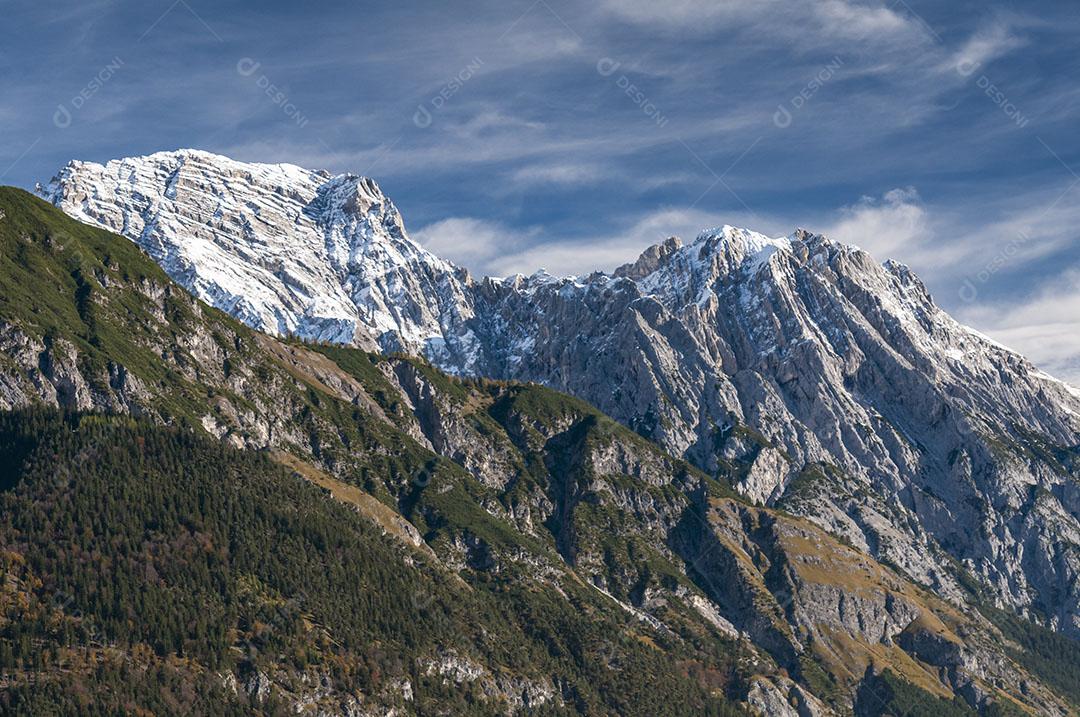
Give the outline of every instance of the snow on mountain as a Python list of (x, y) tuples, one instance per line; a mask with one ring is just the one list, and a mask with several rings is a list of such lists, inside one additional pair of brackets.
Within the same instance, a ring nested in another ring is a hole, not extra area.
[(446, 344), (441, 321), (467, 309), (466, 274), (408, 240), (398, 211), (372, 179), (305, 170), (294, 165), (243, 163), (202, 151), (182, 150), (111, 161), (104, 165), (72, 161), (40, 192), (77, 219), (108, 228), (135, 241), (175, 279), (200, 298), (262, 331), (392, 350), (438, 353)]
[(349, 175), (332, 176), (287, 165), (245, 164), (202, 152), (186, 150), (96, 164), (71, 162), (41, 192), (75, 218), (111, 229), (137, 242), (179, 282), (210, 303), (262, 330), (423, 354), (441, 367), (458, 373), (540, 382), (581, 397), (706, 471), (729, 476), (743, 494), (808, 517), (952, 600), (962, 600), (966, 575), (974, 576), (1003, 604), (1039, 616), (1055, 628), (1080, 634), (1080, 400), (1073, 389), (1045, 375), (1020, 356), (959, 324), (937, 307), (923, 283), (907, 268), (803, 230), (779, 239), (728, 226), (704, 232), (687, 245), (672, 237), (611, 274), (563, 279), (544, 273), (478, 281), (409, 240), (397, 210), (371, 180)]

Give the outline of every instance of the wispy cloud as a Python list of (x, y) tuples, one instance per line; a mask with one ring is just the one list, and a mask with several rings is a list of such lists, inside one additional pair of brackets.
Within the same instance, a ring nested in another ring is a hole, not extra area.
[(499, 222), (467, 217), (451, 217), (425, 226), (413, 233), (412, 237), (430, 251), (441, 257), (468, 268), (482, 275), (490, 275), (492, 265), (521, 249), (538, 231), (534, 229), (521, 230), (509, 227)]
[(1002, 57), (1023, 46), (1026, 41), (1020, 36), (1005, 22), (998, 21), (978, 29), (948, 60), (942, 68), (943, 72), (955, 72), (963, 76), (967, 76), (981, 69), (996, 59)]
[(921, 31), (916, 23), (911, 19), (882, 4), (859, 3), (846, 0), (820, 0), (812, 3), (812, 10), (814, 15), (825, 29), (839, 36), (879, 39), (891, 37), (898, 34), (907, 35)]
[(664, 3), (657, 3), (646, 0), (607, 0), (602, 6), (611, 14), (626, 21), (646, 25), (672, 28), (697, 33), (709, 32), (719, 26), (733, 27), (746, 23), (752, 29), (788, 38), (800, 38), (802, 44), (818, 45), (823, 37), (888, 42), (899, 36), (911, 37), (926, 34), (917, 19), (908, 16), (881, 2), (858, 2), (850, 0), (736, 0), (712, 3), (708, 0), (674, 0)]
[(927, 239), (928, 230), (925, 210), (921, 205), (917, 191), (912, 187), (892, 189), (879, 198), (864, 196), (855, 204), (841, 208), (839, 220), (824, 231), (829, 237), (840, 242), (859, 246), (879, 259), (911, 257)]
[(513, 171), (510, 176), (515, 184), (531, 186), (536, 185), (579, 185), (592, 183), (606, 175), (599, 167), (589, 164), (557, 163), (555, 164), (532, 164), (521, 167)]

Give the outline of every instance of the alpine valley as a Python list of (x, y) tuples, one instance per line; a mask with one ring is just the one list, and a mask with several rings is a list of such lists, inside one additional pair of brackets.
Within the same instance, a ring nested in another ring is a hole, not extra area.
[(38, 194), (0, 188), (0, 712), (15, 714), (67, 713), (393, 715), (1073, 715), (1080, 701), (1080, 392), (948, 316), (909, 269), (802, 229), (780, 239), (725, 225), (684, 244), (673, 237), (608, 275), (476, 278), (410, 240), (399, 212), (371, 179), (182, 150), (97, 164), (71, 161)]

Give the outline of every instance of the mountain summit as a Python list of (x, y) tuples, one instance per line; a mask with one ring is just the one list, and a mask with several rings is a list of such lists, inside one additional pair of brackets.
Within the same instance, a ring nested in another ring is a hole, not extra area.
[(477, 280), (409, 240), (399, 213), (371, 180), (280, 165), (248, 164), (189, 149), (97, 164), (71, 162), (41, 192), (71, 216), (118, 232), (142, 246), (174, 279), (208, 302), (261, 330), (421, 354), (451, 373), (538, 382), (576, 395), (711, 474), (735, 473), (737, 490), (752, 500), (804, 516), (950, 600), (961, 602), (974, 586), (990, 600), (1064, 632), (1080, 635), (1080, 393), (945, 314), (911, 270), (802, 229), (779, 240), (728, 226), (705, 232), (687, 245), (670, 238), (613, 273), (561, 279), (545, 275)]
[(75, 218), (110, 229), (135, 241), (173, 277), (198, 297), (262, 331), (373, 348), (377, 338), (383, 348), (416, 351), (441, 337), (440, 319), (466, 303), (460, 271), (427, 252), (407, 237), (399, 212), (372, 179), (346, 174), (335, 176), (290, 165), (243, 163), (198, 150), (181, 150), (99, 163), (71, 162), (39, 193)]

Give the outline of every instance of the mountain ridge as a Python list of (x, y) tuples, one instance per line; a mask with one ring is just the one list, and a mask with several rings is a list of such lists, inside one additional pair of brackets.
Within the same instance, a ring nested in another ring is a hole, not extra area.
[[(327, 226), (306, 223), (294, 202), (285, 214), (253, 211), (291, 190), (248, 181), (245, 170), (198, 156), (169, 186), (169, 163), (145, 158), (74, 168), (45, 191), (51, 201), (75, 216), (127, 235), (139, 244), (193, 254), (183, 270), (165, 269), (198, 296), (251, 323), (251, 317), (233, 305), (258, 293), (245, 282), (226, 298), (201, 294), (197, 274), (216, 270), (198, 259), (198, 241), (224, 246), (234, 259), (270, 245), (269, 257), (290, 261), (300, 275), (320, 277), (326, 267), (345, 266), (348, 272), (333, 290), (354, 329), (342, 332), (340, 318), (319, 315), (317, 284), (273, 278), (276, 292), (315, 310), (312, 316), (288, 319), (301, 336), (418, 354), (450, 373), (540, 383), (576, 395), (712, 475), (734, 464), (741, 466), (736, 488), (758, 503), (786, 506), (888, 563), (951, 600), (963, 599), (954, 563), (975, 574), (999, 605), (1029, 614), (1058, 630), (1080, 634), (1080, 498), (1074, 489), (1080, 437), (1080, 403), (1074, 390), (946, 315), (911, 270), (896, 262), (877, 263), (866, 253), (801, 229), (781, 240), (728, 226), (701, 233), (692, 243), (664, 242), (614, 273), (562, 278), (545, 274), (474, 280), (463, 270), (431, 257), (407, 237), (401, 217), (387, 200), (376, 205), (338, 203)], [(333, 264), (334, 246), (364, 247), (371, 236), (418, 252)], [(151, 206), (163, 229), (149, 239), (128, 220)], [(272, 248), (291, 237), (290, 254), (311, 250), (302, 261)], [(125, 177), (157, 177), (149, 186), (120, 182)], [(300, 195), (315, 196), (310, 179)], [(794, 490), (813, 479), (815, 491)], [(264, 301), (271, 314), (285, 306)]]

